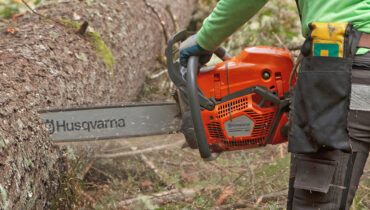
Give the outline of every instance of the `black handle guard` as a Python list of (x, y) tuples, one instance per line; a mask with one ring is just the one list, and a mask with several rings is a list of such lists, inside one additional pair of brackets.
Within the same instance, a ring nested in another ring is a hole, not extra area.
[(197, 81), (198, 65), (199, 57), (191, 56), (188, 61), (187, 83), (187, 87), (189, 103), (192, 118), (198, 146), (201, 157), (205, 159), (211, 157), (211, 153), (209, 148), (201, 115), (199, 100), (197, 93), (198, 91)]
[[(199, 57), (191, 56), (188, 61), (188, 68), (186, 69), (180, 65), (179, 60), (173, 61), (173, 55), (179, 51), (173, 49), (173, 45), (178, 42), (183, 41), (191, 34), (185, 30), (176, 34), (170, 39), (167, 47), (165, 51), (167, 59), (167, 66), (169, 75), (174, 84), (179, 88), (181, 95), (186, 103), (190, 106), (192, 118), (198, 146), (201, 157), (205, 160), (211, 160), (215, 159), (218, 155), (218, 153), (211, 153), (206, 136), (202, 118), (201, 115), (201, 108), (209, 110), (213, 110), (216, 103), (209, 99), (202, 93), (197, 84), (197, 80), (198, 68)], [(220, 47), (213, 53), (221, 59), (224, 60), (230, 59), (231, 56), (222, 48)], [(186, 78), (184, 78), (184, 72), (186, 72)]]

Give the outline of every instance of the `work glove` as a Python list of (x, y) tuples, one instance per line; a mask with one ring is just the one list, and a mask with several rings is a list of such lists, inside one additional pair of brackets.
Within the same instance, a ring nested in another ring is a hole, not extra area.
[(197, 43), (196, 39), (196, 35), (193, 35), (181, 43), (179, 50), (180, 50), (180, 64), (185, 67), (187, 67), (189, 57), (192, 56), (199, 56), (199, 66), (201, 66), (205, 64), (211, 59), (212, 53), (213, 52), (204, 49)]

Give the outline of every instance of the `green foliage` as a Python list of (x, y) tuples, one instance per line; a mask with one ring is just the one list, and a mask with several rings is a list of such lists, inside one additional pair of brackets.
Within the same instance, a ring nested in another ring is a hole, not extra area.
[(222, 45), (233, 55), (237, 55), (244, 47), (261, 45), (281, 47), (287, 47), (300, 44), (303, 40), (300, 30), (300, 22), (295, 3), (290, 0), (270, 0), (263, 8), (238, 31), (226, 42)]
[(205, 5), (208, 5), (213, 6), (220, 0), (201, 0), (201, 3)]
[(107, 68), (113, 72), (114, 72), (113, 66), (114, 68), (115, 59), (112, 54), (109, 48), (105, 43), (98, 32), (94, 31), (92, 32), (87, 32), (85, 35), (88, 39), (90, 43), (94, 49), (98, 57), (102, 59), (103, 63), (105, 64)]
[(149, 197), (144, 195), (140, 195), (138, 200), (136, 204), (134, 209), (137, 210), (144, 210), (142, 209), (149, 210), (154, 210), (158, 208), (158, 206), (153, 204), (152, 203)]
[[(267, 164), (261, 169), (260, 173), (262, 173), (269, 177), (272, 176), (276, 175), (276, 173), (282, 170), (287, 169), (288, 171), (290, 163), (290, 158), (289, 156), (285, 156), (284, 158), (277, 159), (277, 160), (271, 163)], [(263, 175), (261, 174), (256, 174), (259, 175)]]
[(2, 202), (4, 209), (7, 209), (8, 204), (9, 206), (7, 198), (7, 194), (5, 190), (0, 183), (0, 197), (2, 198)]
[(68, 28), (72, 28), (76, 29), (80, 28), (81, 24), (80, 22), (79, 24), (79, 22), (66, 19), (61, 19), (60, 21)]
[(66, 172), (57, 174), (57, 179), (59, 183), (59, 192), (51, 202), (50, 209), (70, 209), (77, 206), (82, 201), (80, 193), (84, 186), (82, 178), (81, 180), (82, 174), (82, 170), (84, 167), (82, 160), (81, 162), (82, 156), (81, 154), (80, 156), (72, 160), (68, 160), (67, 167), (68, 168)]
[(15, 14), (20, 13), (20, 3), (16, 2), (12, 0), (0, 0), (0, 18), (10, 18)]
[(154, 85), (153, 86), (154, 80), (147, 78), (143, 87), (140, 91), (138, 95), (137, 100), (143, 100), (150, 97), (152, 95), (158, 94), (160, 90), (160, 88)]
[(40, 4), (42, 0), (36, 0), (34, 3), (35, 7), (36, 6)]
[[(11, 18), (14, 14), (18, 14), (23, 13), (28, 9), (20, 0), (14, 1), (16, 0), (0, 0), (0, 18)], [(30, 1), (28, 0), (27, 3), (31, 8), (34, 8), (41, 3), (42, 0), (37, 0), (33, 1), (33, 0)]]
[(353, 201), (353, 203), (351, 207), (351, 210), (359, 210), (368, 209), (369, 203), (369, 193), (370, 183), (370, 179), (366, 177), (366, 178), (361, 181), (359, 187), (356, 192), (356, 195)]

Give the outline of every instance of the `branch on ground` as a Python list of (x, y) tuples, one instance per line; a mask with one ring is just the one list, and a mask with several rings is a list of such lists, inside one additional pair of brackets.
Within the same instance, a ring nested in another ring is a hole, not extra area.
[[(151, 203), (161, 205), (179, 200), (190, 200), (194, 199), (197, 193), (197, 189), (175, 189), (173, 190), (167, 191), (154, 194), (150, 196), (145, 196), (145, 199), (147, 199), (151, 201)], [(143, 195), (138, 197), (121, 201), (118, 205), (118, 208), (128, 207), (132, 207), (133, 206), (142, 199), (143, 199)]]

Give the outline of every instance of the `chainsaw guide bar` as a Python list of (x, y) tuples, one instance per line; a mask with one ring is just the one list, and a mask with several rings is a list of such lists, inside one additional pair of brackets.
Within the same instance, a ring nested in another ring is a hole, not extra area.
[(58, 142), (73, 141), (95, 140), (112, 139), (128, 137), (154, 135), (158, 134), (171, 133), (179, 131), (181, 122), (179, 109), (177, 103), (145, 103), (141, 104), (118, 105), (78, 108), (56, 109), (39, 111), (40, 115), (46, 125), (53, 140)]

